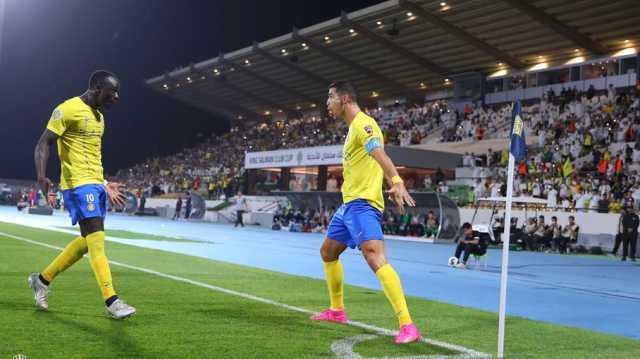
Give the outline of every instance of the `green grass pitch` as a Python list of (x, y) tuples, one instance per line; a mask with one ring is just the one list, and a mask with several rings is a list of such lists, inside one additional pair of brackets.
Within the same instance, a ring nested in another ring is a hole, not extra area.
[[(365, 334), (377, 335), (354, 345), (352, 350), (362, 357), (397, 357), (427, 355), (455, 356), (455, 351), (424, 343), (396, 346), (390, 336), (385, 336), (354, 326), (311, 322), (307, 314), (125, 267), (112, 265), (114, 283), (120, 295), (139, 310), (137, 315), (125, 321), (115, 321), (108, 318), (87, 259), (83, 259), (56, 279), (52, 286), (49, 312), (36, 311), (26, 279), (29, 273), (40, 270), (57, 255), (58, 250), (0, 235), (0, 358), (11, 358), (18, 353), (30, 358), (336, 358), (331, 346), (342, 340)], [(328, 301), (324, 281), (172, 253), (109, 242), (106, 252), (110, 260), (206, 284), (252, 295), (312, 311), (324, 310)], [(507, 317), (506, 358), (522, 359), (531, 358), (639, 358), (640, 341), (515, 317)], [(407, 299), (415, 321), (428, 338), (495, 355), (497, 331), (497, 314), (413, 297)], [(382, 292), (354, 286), (345, 286), (345, 298), (350, 319), (383, 328), (396, 329), (397, 322)], [(63, 248), (73, 237), (69, 234), (0, 222), (0, 232)], [(121, 232), (120, 237), (134, 234)]]

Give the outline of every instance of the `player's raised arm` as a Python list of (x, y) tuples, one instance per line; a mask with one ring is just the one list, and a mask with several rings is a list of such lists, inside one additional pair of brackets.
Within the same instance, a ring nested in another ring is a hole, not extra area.
[(34, 157), (38, 183), (43, 192), (44, 196), (48, 196), (49, 191), (52, 187), (52, 182), (46, 175), (46, 169), (48, 161), (50, 148), (54, 144), (55, 144), (59, 136), (55, 133), (48, 129), (45, 129), (37, 143), (34, 153)]
[(404, 214), (404, 206), (405, 204), (411, 207), (415, 207), (415, 202), (406, 189), (403, 181), (400, 177), (392, 161), (381, 146), (371, 150), (370, 154), (380, 165), (384, 172), (385, 178), (391, 179), (391, 188), (389, 192), (390, 198), (398, 207), (401, 214)]

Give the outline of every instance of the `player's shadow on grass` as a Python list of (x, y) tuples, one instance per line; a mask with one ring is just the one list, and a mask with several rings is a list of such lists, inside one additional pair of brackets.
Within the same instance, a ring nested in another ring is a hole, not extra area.
[(200, 308), (189, 312), (197, 314), (198, 319), (205, 318), (215, 321), (223, 321), (240, 325), (244, 324), (251, 325), (255, 325), (255, 323), (266, 323), (263, 325), (271, 327), (293, 328), (298, 330), (303, 326), (309, 326), (317, 323), (310, 320), (308, 314), (302, 313), (294, 313), (285, 311), (271, 310), (266, 311), (260, 307), (244, 307), (240, 305), (233, 310), (229, 310), (227, 306), (222, 305), (218, 306), (212, 306), (208, 308)]
[(0, 300), (0, 306), (4, 309), (9, 309), (12, 311), (17, 311), (15, 310), (24, 311), (32, 311), (36, 310), (36, 309), (32, 302), (27, 302), (23, 300), (10, 301), (6, 300)]
[(67, 313), (40, 311), (36, 311), (33, 316), (56, 325), (62, 324), (74, 330), (80, 331), (90, 335), (99, 340), (104, 342), (104, 348), (109, 348), (113, 350), (109, 353), (105, 353), (105, 358), (112, 358), (116, 354), (112, 351), (117, 351), (118, 357), (125, 358), (152, 358), (142, 351), (135, 340), (124, 330), (132, 324), (125, 321), (120, 321), (112, 320), (106, 317), (94, 316), (95, 320), (111, 320), (110, 329), (104, 329), (87, 324), (80, 321), (67, 318), (72, 313)]

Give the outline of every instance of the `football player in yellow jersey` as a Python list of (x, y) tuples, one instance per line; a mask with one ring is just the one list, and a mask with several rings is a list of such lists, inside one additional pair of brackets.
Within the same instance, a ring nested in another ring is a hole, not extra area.
[(357, 103), (357, 94), (352, 84), (345, 82), (337, 82), (330, 85), (328, 94), (327, 107), (330, 114), (335, 118), (344, 120), (349, 128), (343, 151), (343, 173), (344, 181), (342, 188), (343, 204), (334, 215), (328, 228), (326, 237), (320, 249), (330, 298), (330, 308), (311, 317), (310, 319), (343, 323), (348, 321), (344, 308), (343, 293), (343, 268), (338, 256), (348, 247), (359, 248), (368, 264), (378, 277), (385, 294), (398, 317), (400, 329), (399, 333), (395, 338), (395, 343), (402, 344), (420, 340), (421, 336), (409, 313), (400, 280), (396, 272), (386, 260), (381, 223), (384, 202), (382, 188), (384, 178), (388, 181), (390, 198), (399, 208), (400, 212), (404, 214), (404, 205), (415, 206), (415, 202), (406, 189), (393, 163), (385, 152), (383, 135), (375, 120), (363, 113)]
[(81, 235), (77, 237), (41, 272), (30, 274), (28, 281), (33, 291), (37, 308), (48, 310), (48, 296), (49, 286), (56, 276), (82, 258), (84, 254), (89, 253), (90, 264), (102, 293), (107, 312), (115, 319), (122, 319), (133, 315), (136, 310), (117, 296), (113, 286), (110, 268), (105, 252), (104, 218), (106, 214), (106, 203), (107, 197), (116, 204), (123, 204), (126, 198), (118, 189), (122, 186), (117, 183), (109, 183), (104, 180), (101, 156), (101, 146), (104, 129), (104, 119), (102, 111), (118, 101), (120, 84), (116, 76), (109, 72), (100, 70), (93, 73), (90, 78), (88, 90), (80, 96), (69, 99), (55, 108), (44, 131), (39, 140), (35, 150), (35, 162), (38, 182), (43, 192), (48, 194), (53, 182), (45, 175), (51, 145), (56, 143), (61, 164), (61, 174), (60, 185), (63, 192), (65, 206), (69, 212), (73, 225), (79, 223)]

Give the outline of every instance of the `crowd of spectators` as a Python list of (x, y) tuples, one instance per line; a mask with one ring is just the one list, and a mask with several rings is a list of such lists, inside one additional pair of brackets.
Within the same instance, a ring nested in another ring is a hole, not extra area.
[(425, 216), (418, 213), (410, 214), (409, 212), (399, 215), (392, 211), (386, 210), (383, 216), (382, 226), (384, 234), (418, 237), (423, 237), (431, 239), (436, 237), (439, 229), (439, 222), (438, 218), (433, 211), (429, 211)]
[[(510, 242), (518, 245), (522, 250), (556, 252), (562, 254), (568, 253), (572, 247), (577, 241), (580, 228), (573, 215), (569, 216), (566, 224), (559, 224), (557, 216), (551, 216), (547, 222), (542, 214), (537, 217), (529, 217), (525, 223), (519, 226), (516, 218), (512, 218), (511, 229), (510, 228), (511, 237)], [(497, 244), (502, 242), (502, 235), (505, 229), (504, 224), (504, 217), (496, 219), (492, 227), (494, 238), (491, 244)]]
[[(278, 208), (275, 213), (272, 226), (272, 230), (287, 230), (293, 232), (326, 233), (329, 224), (336, 211), (335, 207), (326, 208), (324, 207), (303, 209), (290, 207), (288, 208)], [(439, 228), (439, 220), (432, 210), (423, 216), (417, 212), (413, 214), (406, 212), (402, 215), (397, 214), (393, 209), (386, 209), (383, 214), (382, 229), (384, 234), (389, 235), (410, 236), (431, 239), (437, 236)]]
[[(42, 192), (34, 188), (29, 188), (25, 187), (17, 191), (15, 194), (11, 193), (7, 200), (11, 203), (15, 202), (16, 206), (20, 210), (25, 208), (34, 207), (40, 203), (43, 197)], [(59, 205), (59, 201), (61, 198), (58, 201), (58, 207)]]
[(183, 193), (189, 191), (198, 191), (210, 199), (229, 198), (238, 190), (243, 173), (242, 165), (244, 160), (244, 141), (242, 137), (237, 135), (237, 129), (234, 129), (222, 136), (211, 136), (195, 147), (186, 149), (170, 156), (153, 158), (127, 169), (123, 169), (117, 172), (113, 179), (124, 183), (131, 190), (144, 192), (147, 197), (173, 193)]
[[(540, 99), (523, 105), (525, 136), (535, 140), (527, 158), (516, 164), (514, 195), (546, 199), (549, 208), (576, 211), (619, 212), (624, 208), (638, 209), (640, 205), (640, 98), (634, 89), (617, 90), (612, 87), (605, 91), (564, 88), (559, 94), (549, 91)], [(348, 130), (343, 122), (317, 115), (262, 123), (248, 122), (233, 127), (224, 135), (212, 135), (197, 145), (170, 156), (153, 158), (117, 173), (113, 179), (123, 182), (140, 197), (197, 191), (211, 199), (228, 199), (241, 188), (244, 177), (244, 152), (342, 144)], [(466, 105), (462, 111), (450, 108), (446, 101), (435, 101), (419, 105), (397, 104), (365, 110), (376, 119), (384, 133), (386, 143), (403, 146), (432, 142), (443, 142), (508, 137), (511, 108), (509, 104), (496, 106)], [(465, 153), (462, 166), (478, 168), (472, 190), (475, 198), (506, 195), (506, 168), (509, 155), (506, 148), (481, 154)], [(281, 209), (274, 218), (273, 228), (305, 232), (325, 232), (336, 208), (298, 209)], [(561, 251), (566, 250), (565, 229), (573, 227), (570, 223), (561, 228), (552, 218), (549, 226), (543, 218), (531, 220), (520, 229), (526, 234), (521, 242), (523, 248), (534, 250), (542, 248)], [(438, 218), (432, 213), (399, 215), (387, 210), (383, 215), (384, 234), (430, 237), (437, 236)], [(435, 180), (427, 176), (419, 186), (447, 193), (448, 186), (441, 173)], [(18, 194), (18, 201), (33, 206), (38, 202), (38, 192), (34, 189)], [(291, 189), (308, 190), (292, 175)], [(339, 181), (330, 175), (328, 187), (339, 191)], [(62, 195), (58, 190), (54, 203), (60, 203)]]
[[(592, 87), (585, 92), (566, 87), (559, 94), (549, 91), (538, 101), (531, 102), (523, 107), (526, 136), (536, 140), (528, 158), (516, 165), (515, 194), (548, 199), (549, 207), (571, 210), (587, 210), (603, 212), (619, 212), (621, 207), (640, 204), (640, 113), (639, 98), (634, 90), (617, 90), (612, 87), (600, 93)], [(212, 199), (227, 198), (240, 189), (244, 173), (244, 152), (340, 144), (344, 141), (347, 130), (344, 122), (317, 115), (262, 123), (245, 122), (223, 135), (212, 135), (195, 147), (183, 150), (174, 155), (150, 160), (117, 173), (116, 178), (127, 183), (130, 188), (141, 188), (148, 196), (192, 190), (199, 191)], [(481, 140), (490, 137), (507, 137), (509, 128), (511, 105), (489, 106), (467, 106), (461, 111), (450, 108), (444, 100), (417, 105), (398, 104), (365, 110), (377, 119), (388, 144), (405, 146), (433, 141)], [(505, 170), (508, 159), (507, 149), (478, 155), (469, 153), (464, 156), (463, 165), (483, 167), (486, 172), (472, 185), (475, 197), (505, 194)], [(447, 184), (441, 180), (425, 179), (424, 186), (447, 192)], [(310, 190), (296, 176), (292, 176), (291, 189)]]
[[(262, 123), (248, 122), (233, 127), (223, 135), (212, 135), (193, 148), (185, 149), (171, 156), (153, 158), (129, 168), (118, 171), (114, 178), (127, 184), (130, 189), (141, 189), (149, 196), (193, 190), (208, 194), (209, 198), (228, 198), (239, 189), (244, 171), (244, 153), (279, 149), (334, 145), (342, 144), (347, 134), (347, 128), (344, 122), (318, 115)], [(410, 106), (398, 103), (389, 106), (364, 110), (377, 119), (385, 135), (385, 143), (403, 146), (424, 143), (429, 134), (437, 134), (443, 123), (450, 123), (455, 113), (448, 109), (445, 101), (434, 101), (421, 106)], [(293, 176), (291, 185), (305, 189), (304, 182)]]
[[(537, 217), (530, 217), (522, 226), (518, 226), (517, 219), (512, 217), (510, 241), (518, 246), (523, 250), (553, 252), (566, 254), (576, 250), (580, 250), (577, 242), (580, 228), (573, 215), (569, 215), (566, 224), (560, 224), (557, 217), (552, 215), (549, 222), (545, 220), (545, 214)], [(640, 219), (635, 208), (631, 206), (624, 206), (621, 211), (615, 243), (610, 255), (617, 256), (622, 245), (621, 261), (626, 261), (628, 255), (632, 262), (636, 260), (635, 256), (638, 236), (638, 228), (640, 224)], [(501, 237), (504, 232), (504, 217), (495, 220), (492, 229), (494, 237), (493, 244), (497, 244), (503, 242)]]
[(303, 210), (302, 209), (289, 207), (290, 208), (277, 208), (273, 219), (272, 230), (288, 230), (292, 232), (300, 232), (325, 233), (330, 222), (336, 211), (336, 207), (324, 208), (326, 207), (314, 208), (307, 208)]
[[(640, 195), (640, 99), (634, 91), (617, 92), (612, 86), (606, 93), (598, 94), (593, 90), (582, 92), (572, 89), (565, 89), (557, 96), (552, 92), (546, 94), (542, 100), (524, 108), (525, 135), (537, 139), (537, 144), (531, 147), (529, 157), (516, 165), (516, 175), (514, 179), (514, 194), (548, 199), (548, 207), (569, 210), (607, 212), (619, 213), (622, 206), (639, 207)], [(480, 155), (466, 153), (463, 158), (463, 165), (469, 167), (481, 167), (473, 189), (476, 198), (488, 196), (504, 196), (506, 192), (506, 167), (509, 155), (506, 149), (494, 152), (490, 148), (487, 153)]]
[[(239, 189), (244, 171), (244, 152), (343, 144), (348, 130), (343, 122), (318, 114), (260, 123), (248, 121), (233, 127), (223, 135), (212, 135), (195, 147), (182, 150), (174, 155), (151, 159), (127, 169), (119, 170), (114, 178), (127, 184), (130, 189), (141, 189), (149, 196), (193, 190), (208, 194), (209, 198), (228, 198)], [(443, 141), (456, 141), (472, 138), (479, 140), (489, 137), (484, 133), (495, 134), (508, 123), (509, 109), (505, 106), (467, 106), (461, 111), (450, 108), (446, 101), (431, 101), (421, 105), (415, 104), (395, 103), (388, 106), (364, 110), (377, 120), (384, 135), (386, 144), (404, 146)], [(304, 181), (292, 175), (291, 189), (297, 185), (303, 190), (308, 189)]]

